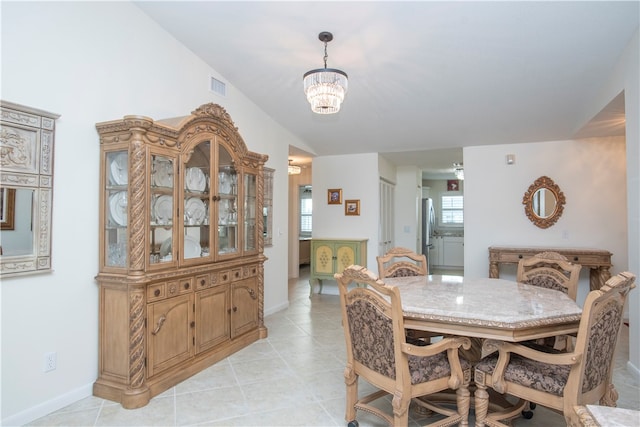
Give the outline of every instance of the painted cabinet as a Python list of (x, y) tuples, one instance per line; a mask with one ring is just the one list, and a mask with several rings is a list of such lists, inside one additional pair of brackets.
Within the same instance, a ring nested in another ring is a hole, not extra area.
[(310, 296), (312, 296), (315, 282), (319, 285), (319, 293), (322, 293), (322, 279), (334, 280), (334, 274), (342, 272), (347, 267), (353, 264), (364, 266), (366, 267), (367, 251), (366, 251), (368, 239), (349, 240), (339, 239), (311, 239), (311, 264), (310, 281)]

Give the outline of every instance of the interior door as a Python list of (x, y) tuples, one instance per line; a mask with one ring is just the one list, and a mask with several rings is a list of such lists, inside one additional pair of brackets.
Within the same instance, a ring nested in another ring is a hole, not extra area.
[(380, 179), (379, 188), (380, 209), (379, 216), (380, 217), (379, 224), (378, 255), (383, 255), (389, 251), (393, 246), (394, 240), (394, 204), (395, 186), (383, 179)]

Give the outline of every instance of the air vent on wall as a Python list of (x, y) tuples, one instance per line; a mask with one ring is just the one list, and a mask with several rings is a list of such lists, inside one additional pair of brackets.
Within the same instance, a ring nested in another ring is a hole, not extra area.
[(213, 92), (223, 96), (226, 96), (226, 84), (223, 82), (211, 76), (210, 81), (210, 90)]

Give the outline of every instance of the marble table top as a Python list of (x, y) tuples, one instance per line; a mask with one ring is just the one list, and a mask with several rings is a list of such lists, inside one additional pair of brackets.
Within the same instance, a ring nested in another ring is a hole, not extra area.
[(640, 411), (637, 411), (612, 407), (592, 405), (576, 406), (575, 410), (579, 417), (581, 424), (586, 427), (627, 427), (640, 425)]
[[(527, 338), (514, 336), (519, 331), (528, 330), (527, 334), (541, 336), (549, 332), (559, 332), (551, 329), (564, 324), (573, 332), (577, 330), (582, 310), (575, 302), (562, 292), (495, 278), (465, 278), (460, 276), (430, 275), (384, 279), (385, 284), (399, 287), (406, 324), (410, 320), (439, 324), (456, 325), (466, 330), (477, 328), (498, 331), (496, 336), (489, 334), (485, 336), (481, 331), (470, 335), (490, 338), (508, 334), (513, 342)], [(534, 332), (539, 329), (539, 333)]]

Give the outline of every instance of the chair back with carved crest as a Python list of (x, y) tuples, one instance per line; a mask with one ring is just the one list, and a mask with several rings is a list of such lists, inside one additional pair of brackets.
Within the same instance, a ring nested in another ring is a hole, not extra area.
[(400, 247), (395, 247), (390, 250), (384, 255), (377, 257), (378, 273), (380, 278), (412, 276), (420, 276), (428, 274), (428, 266), (425, 254), (418, 254), (406, 248)]
[(566, 257), (556, 252), (543, 252), (526, 259), (521, 259), (518, 264), (517, 275), (517, 281), (521, 283), (557, 290), (565, 293), (575, 301), (581, 265), (569, 262)]

